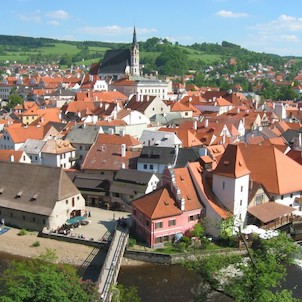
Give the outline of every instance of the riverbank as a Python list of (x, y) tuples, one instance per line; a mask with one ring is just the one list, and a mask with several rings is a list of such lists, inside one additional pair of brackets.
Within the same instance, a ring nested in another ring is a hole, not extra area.
[[(44, 253), (49, 249), (54, 250), (58, 258), (56, 262), (70, 264), (76, 266), (81, 266), (93, 249), (93, 247), (80, 244), (72, 243), (46, 238), (38, 237), (38, 232), (27, 232), (25, 235), (19, 236), (20, 229), (10, 228), (10, 230), (0, 236), (0, 253), (9, 255), (13, 255), (26, 258), (36, 257)], [(141, 265), (145, 262), (123, 258), (122, 266), (132, 266)]]

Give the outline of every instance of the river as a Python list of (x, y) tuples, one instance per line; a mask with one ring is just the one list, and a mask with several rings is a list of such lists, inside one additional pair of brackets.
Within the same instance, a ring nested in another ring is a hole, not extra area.
[[(164, 302), (168, 301), (179, 302), (189, 302), (194, 301), (194, 297), (197, 292), (199, 292), (203, 282), (202, 278), (196, 273), (178, 265), (174, 266), (151, 264), (146, 263), (142, 265), (127, 266), (123, 266), (120, 271), (118, 279), (118, 282), (127, 286), (136, 286), (142, 302)], [(288, 274), (286, 279), (283, 283), (283, 287), (292, 290), (295, 297), (298, 298), (302, 298), (302, 280), (301, 276), (302, 270), (300, 266), (293, 265), (287, 268)], [(10, 260), (22, 258), (0, 253), (0, 273), (5, 268)], [(210, 302), (229, 302), (233, 300), (221, 294), (217, 293), (213, 293), (210, 298)]]

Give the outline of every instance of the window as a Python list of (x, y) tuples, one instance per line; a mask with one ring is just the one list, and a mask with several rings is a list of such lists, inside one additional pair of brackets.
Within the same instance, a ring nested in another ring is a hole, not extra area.
[(193, 221), (194, 220), (194, 216), (192, 215), (189, 216), (189, 221)]
[(150, 224), (149, 220), (146, 220), (146, 226), (149, 226)]
[(281, 200), (285, 199), (284, 198), (283, 194), (282, 196), (281, 194)]
[(150, 169), (153, 170), (154, 166), (153, 164), (150, 164)]
[(25, 216), (23, 214), (23, 221), (25, 221)]
[(240, 200), (240, 206), (242, 206), (242, 200)]
[(156, 237), (155, 242), (156, 243), (162, 243), (163, 241), (163, 237)]
[(135, 209), (133, 211), (134, 216), (136, 216), (136, 212), (137, 213)]
[(243, 192), (243, 186), (241, 186), (240, 191)]
[(293, 197), (293, 193), (291, 193), (290, 196), (291, 199)]
[(35, 224), (35, 217), (33, 217), (32, 220)]
[(73, 196), (72, 201), (72, 207), (76, 206), (75, 205), (75, 200)]
[(263, 194), (259, 195), (257, 195), (255, 200), (256, 204), (257, 205), (262, 204), (263, 198)]
[(223, 181), (222, 185), (222, 189), (225, 189), (225, 182)]
[(68, 200), (66, 200), (66, 205), (68, 205)]
[(169, 220), (168, 224), (169, 228), (171, 226), (175, 226), (176, 225), (176, 221), (174, 218), (173, 220)]
[(155, 225), (155, 229), (158, 229), (163, 227), (163, 223), (161, 222), (156, 222)]
[(143, 168), (146, 169), (147, 169), (147, 164), (144, 164)]

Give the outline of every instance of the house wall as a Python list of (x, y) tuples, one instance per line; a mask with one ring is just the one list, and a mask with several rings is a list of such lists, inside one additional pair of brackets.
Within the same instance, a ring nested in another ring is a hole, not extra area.
[(165, 162), (165, 164), (151, 163), (142, 163), (138, 162), (137, 165), (137, 170), (140, 171), (150, 172), (155, 173), (159, 173), (159, 174), (163, 173), (164, 170), (167, 165)]
[(150, 119), (146, 117), (146, 116), (141, 113), (137, 111), (130, 111), (128, 115), (123, 118), (123, 120), (129, 125), (145, 124), (149, 125), (150, 123)]
[(43, 164), (47, 166), (56, 167), (60, 167), (65, 169), (69, 169), (73, 166), (74, 162), (75, 161), (70, 161), (71, 156), (72, 157), (75, 157), (75, 151), (70, 151), (72, 152), (60, 153), (62, 154), (43, 153), (42, 151)]
[(295, 199), (300, 197), (301, 196), (300, 192), (295, 192), (291, 193), (282, 195), (272, 195), (273, 198), (276, 203), (279, 203), (287, 206), (291, 206), (298, 210), (301, 210), (302, 208), (300, 208), (301, 205), (295, 201)]
[(14, 142), (10, 136), (7, 131), (4, 131), (4, 132), (0, 139), (0, 149), (5, 150), (17, 150)]
[(148, 184), (147, 183), (147, 187), (145, 193), (146, 194), (147, 194), (151, 192), (156, 189), (158, 184), (160, 180), (159, 179), (156, 175), (152, 175), (152, 176)]
[[(135, 231), (143, 240), (145, 240), (150, 247), (154, 248), (162, 246), (164, 242), (168, 241), (172, 241), (178, 233), (184, 234), (193, 228), (195, 224), (199, 222), (201, 211), (200, 209), (188, 212), (184, 212), (183, 214), (177, 216), (165, 217), (158, 219), (150, 221), (151, 220), (147, 217), (136, 208), (134, 206), (132, 218), (133, 220)], [(160, 223), (162, 224), (160, 228), (156, 228), (156, 225)], [(174, 221), (173, 226), (168, 223), (173, 221)], [(147, 220), (150, 223), (147, 226)]]
[(145, 86), (143, 82), (139, 82), (138, 86), (137, 87), (137, 96), (140, 97), (145, 95), (156, 96), (160, 97), (162, 99), (167, 99), (168, 97), (168, 83), (166, 82), (162, 82), (158, 81), (160, 82), (146, 83)]
[(149, 118), (157, 114), (162, 114), (170, 112), (170, 110), (169, 106), (166, 105), (160, 98), (156, 97), (152, 102), (146, 109), (144, 113), (145, 116)]
[(29, 156), (24, 152), (23, 152), (21, 157), (20, 160), (21, 163), (26, 163), (30, 164), (31, 162), (31, 160)]
[(59, 155), (55, 154), (47, 153), (42, 152), (42, 159), (43, 165), (53, 167), (59, 167), (60, 165)]
[(73, 210), (80, 210), (83, 215), (85, 211), (85, 200), (81, 194), (77, 194), (63, 200), (57, 201), (55, 206), (50, 216), (49, 217), (48, 224), (46, 227), (50, 230), (54, 230), (61, 226), (70, 218), (71, 218), (70, 215)]
[(42, 164), (42, 157), (41, 153), (37, 154), (35, 154), (27, 153), (30, 159), (32, 164)]
[(255, 195), (250, 202), (248, 206), (249, 207), (251, 207), (262, 204), (269, 202), (269, 196), (264, 192), (263, 188), (259, 188), (256, 193)]
[(213, 177), (213, 188), (212, 186), (213, 191), (218, 198), (225, 206), (229, 210), (233, 213), (235, 217), (239, 219), (243, 223), (245, 220), (247, 211), (248, 203), (249, 176), (250, 175), (246, 175), (237, 179), (214, 174)]
[(14, 226), (18, 228), (23, 229), (21, 228), (32, 230), (39, 231), (43, 229), (43, 227), (48, 225), (48, 217), (46, 216), (36, 214), (32, 213), (24, 212), (12, 209), (4, 208), (0, 207), (0, 217), (4, 219), (6, 225)]

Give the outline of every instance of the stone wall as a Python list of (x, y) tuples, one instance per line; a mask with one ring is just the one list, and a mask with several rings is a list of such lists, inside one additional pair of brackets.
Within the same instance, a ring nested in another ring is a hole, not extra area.
[(214, 253), (221, 254), (246, 254), (246, 250), (223, 250), (211, 251), (198, 254), (185, 253), (183, 254), (167, 254), (159, 253), (144, 251), (139, 251), (135, 250), (127, 249), (124, 254), (124, 257), (134, 260), (137, 260), (147, 262), (163, 264), (175, 264), (180, 263), (185, 260), (196, 260), (197, 257), (206, 256)]

